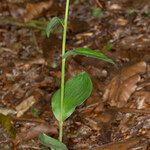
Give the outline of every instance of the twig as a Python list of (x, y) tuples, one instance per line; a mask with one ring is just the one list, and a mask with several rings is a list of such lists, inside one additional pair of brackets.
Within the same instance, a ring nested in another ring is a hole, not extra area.
[(101, 8), (103, 8), (103, 5), (98, 1), (100, 0), (95, 0), (96, 4)]
[(21, 118), (16, 117), (12, 116), (14, 117), (10, 117), (14, 120), (17, 121), (23, 121), (34, 122), (41, 123), (45, 123), (45, 121), (37, 118), (27, 118), (19, 117)]
[(128, 108), (123, 108), (111, 107), (110, 110), (113, 110), (126, 113), (137, 113), (146, 114), (150, 114), (150, 109), (142, 109)]

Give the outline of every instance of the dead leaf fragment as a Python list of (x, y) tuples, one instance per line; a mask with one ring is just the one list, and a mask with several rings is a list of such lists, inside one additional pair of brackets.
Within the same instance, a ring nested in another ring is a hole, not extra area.
[(123, 26), (127, 25), (128, 21), (126, 19), (122, 18), (118, 18), (117, 21), (118, 24), (122, 26)]
[(7, 134), (10, 134), (12, 138), (15, 138), (16, 134), (16, 131), (12, 123), (12, 121), (9, 117), (2, 114), (0, 114), (0, 125), (5, 129), (7, 129), (5, 130), (9, 133)]
[(135, 94), (133, 96), (136, 101), (135, 103), (136, 103), (137, 110), (138, 109), (146, 109), (150, 108), (150, 92), (148, 91), (141, 91), (143, 90), (135, 92)]
[(43, 11), (47, 10), (52, 6), (53, 2), (53, 0), (48, 0), (50, 1), (37, 3), (31, 4), (27, 4), (26, 8), (26, 12), (24, 16), (23, 15), (23, 19), (26, 23), (27, 22), (33, 19), (34, 18), (38, 17), (42, 12), (43, 14)]
[(140, 62), (125, 68), (121, 71), (121, 78), (123, 81), (130, 77), (135, 75), (138, 74), (144, 74), (146, 72), (146, 68), (147, 66), (146, 62), (142, 61), (143, 62)]
[(118, 96), (118, 101), (119, 99), (118, 106), (119, 107), (123, 107), (126, 103), (127, 101), (130, 97), (132, 93), (136, 90), (137, 86), (137, 84), (141, 79), (139, 75), (135, 75), (131, 77), (123, 82), (122, 86), (120, 87), (118, 93), (120, 93)]
[(25, 112), (35, 104), (36, 100), (34, 97), (35, 96), (31, 96), (26, 99), (22, 101), (24, 102), (22, 102), (18, 105), (16, 106), (17, 116), (17, 117), (21, 117)]
[(0, 114), (7, 115), (15, 115), (16, 113), (17, 112), (13, 109), (9, 108), (0, 108)]

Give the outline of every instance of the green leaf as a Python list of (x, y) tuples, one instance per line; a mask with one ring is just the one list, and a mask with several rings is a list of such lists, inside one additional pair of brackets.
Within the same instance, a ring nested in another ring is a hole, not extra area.
[(107, 62), (114, 64), (114, 62), (109, 58), (103, 54), (94, 50), (92, 50), (88, 48), (76, 48), (76, 49), (68, 51), (63, 55), (63, 58), (66, 58), (71, 55), (83, 55), (89, 57), (100, 59)]
[(15, 129), (12, 123), (12, 119), (11, 121), (10, 117), (4, 115), (0, 113), (0, 123), (1, 125), (13, 139), (14, 137), (15, 139), (16, 133)]
[(62, 24), (60, 25), (64, 26), (63, 21), (63, 20), (57, 17), (53, 17), (55, 18), (52, 18), (50, 22), (48, 24), (46, 29), (46, 33), (47, 37), (49, 37), (51, 32), (57, 25)]
[(52, 137), (45, 135), (47, 134), (42, 133), (39, 135), (39, 139), (42, 144), (52, 149), (53, 150), (68, 150), (66, 146), (66, 145), (59, 141), (53, 138), (50, 138)]
[[(63, 104), (63, 113), (62, 115), (63, 121), (67, 119), (74, 111), (76, 107), (81, 105), (91, 94), (92, 90), (92, 82), (89, 76), (86, 72), (83, 72), (79, 74), (67, 81), (65, 85), (64, 101)], [(58, 121), (60, 121), (60, 89), (56, 91), (52, 98), (52, 109), (55, 116)]]

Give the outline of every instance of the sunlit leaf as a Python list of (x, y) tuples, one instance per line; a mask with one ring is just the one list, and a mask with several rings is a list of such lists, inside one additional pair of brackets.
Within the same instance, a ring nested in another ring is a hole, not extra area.
[(14, 137), (15, 139), (16, 133), (15, 129), (11, 121), (10, 117), (4, 115), (0, 113), (0, 123), (1, 125), (13, 139)]
[[(65, 90), (63, 106), (63, 111), (62, 115), (63, 121), (69, 117), (74, 111), (76, 107), (82, 104), (90, 95), (92, 91), (92, 82), (89, 76), (86, 72), (83, 72), (79, 74), (67, 81), (65, 85)], [(58, 121), (60, 120), (60, 89), (56, 91), (52, 98), (52, 109), (55, 116)]]
[(107, 62), (114, 64), (114, 62), (109, 58), (103, 54), (94, 50), (92, 50), (88, 48), (76, 48), (76, 49), (65, 52), (67, 53), (62, 57), (65, 58), (66, 58), (71, 55), (83, 55), (89, 57), (100, 59)]
[(45, 135), (47, 134), (42, 133), (39, 135), (39, 139), (42, 144), (52, 149), (53, 150), (68, 150), (66, 145), (59, 141), (53, 138), (50, 138), (52, 137)]
[(65, 26), (63, 24), (63, 20), (57, 17), (53, 17), (55, 18), (52, 18), (50, 22), (48, 24), (46, 29), (46, 33), (47, 37), (49, 37), (51, 32), (57, 25), (62, 24), (60, 25)]

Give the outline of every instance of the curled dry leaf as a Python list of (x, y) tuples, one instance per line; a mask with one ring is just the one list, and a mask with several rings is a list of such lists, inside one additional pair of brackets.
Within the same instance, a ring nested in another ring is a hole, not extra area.
[(104, 101), (109, 101), (110, 105), (112, 106), (123, 107), (126, 103), (132, 94), (136, 90), (137, 86), (137, 83), (141, 81), (141, 77), (140, 75), (145, 73), (146, 71), (146, 66), (147, 66), (146, 62), (140, 62), (138, 63), (123, 69), (122, 70), (119, 74), (112, 79), (106, 88), (105, 92), (103, 96)]
[(43, 11), (47, 10), (52, 6), (53, 2), (53, 0), (48, 0), (50, 1), (36, 3), (32, 4), (27, 4), (26, 8), (26, 12), (23, 17), (23, 19), (26, 23), (27, 22), (33, 19), (34, 18), (38, 17), (42, 12), (43, 14)]

